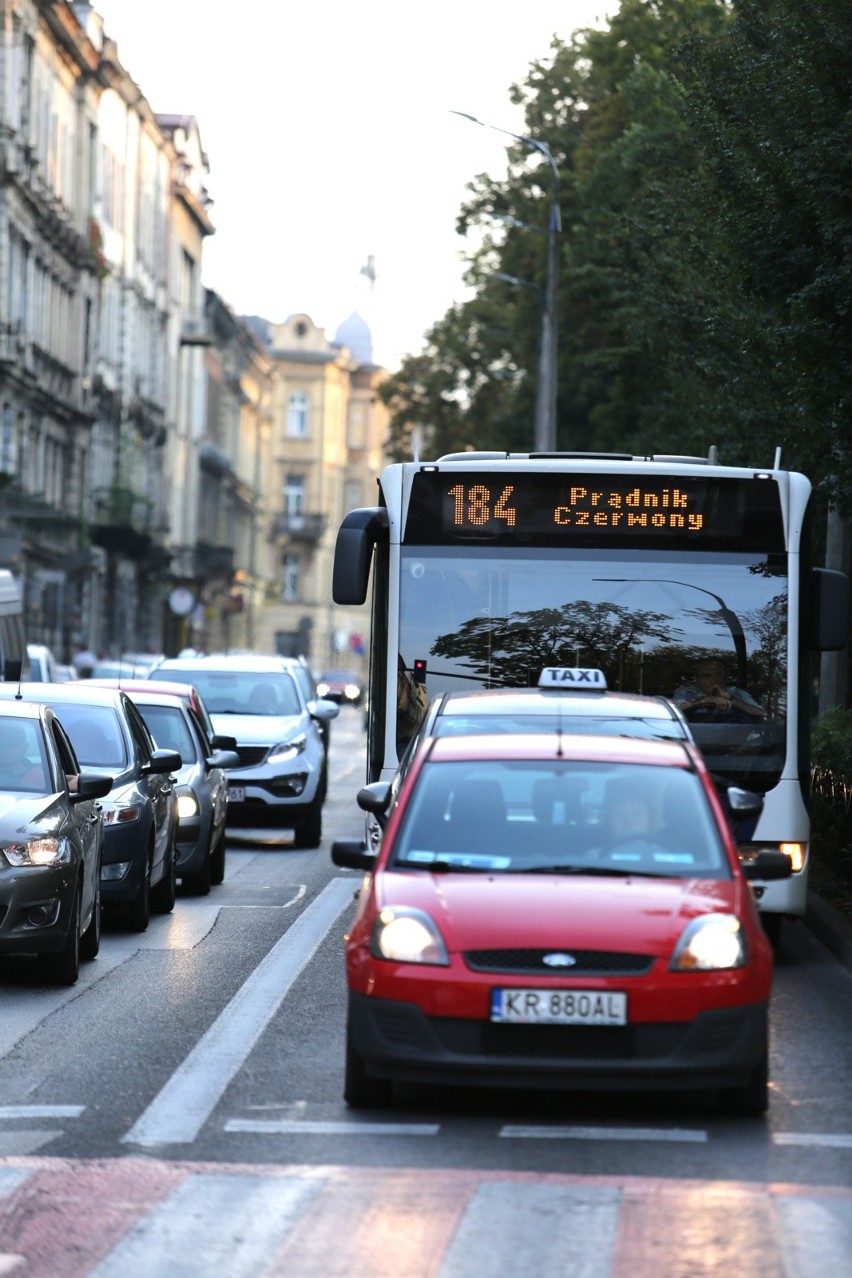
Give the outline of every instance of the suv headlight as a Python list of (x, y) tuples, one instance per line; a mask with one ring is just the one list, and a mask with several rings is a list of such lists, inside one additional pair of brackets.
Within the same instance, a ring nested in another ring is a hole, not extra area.
[(740, 921), (734, 914), (709, 914), (700, 916), (690, 922), (682, 934), (674, 950), (669, 968), (674, 971), (706, 971), (734, 969), (745, 966), (748, 957), (746, 939)]
[(371, 951), (374, 957), (404, 963), (419, 963), (449, 966), (449, 958), (445, 944), (436, 925), (429, 915), (415, 908), (390, 906), (382, 909), (375, 919), (371, 940)]
[(306, 733), (302, 733), (288, 741), (277, 744), (270, 750), (268, 761), (277, 763), (284, 762), (296, 757), (305, 750), (307, 742)]
[(66, 839), (47, 837), (20, 841), (4, 845), (2, 850), (7, 860), (13, 867), (36, 866), (49, 866), (69, 863), (72, 859), (70, 845)]

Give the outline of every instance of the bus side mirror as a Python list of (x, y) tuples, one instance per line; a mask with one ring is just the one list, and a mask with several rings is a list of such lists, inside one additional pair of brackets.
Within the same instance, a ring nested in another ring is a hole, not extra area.
[(338, 532), (335, 548), (332, 582), (332, 596), (335, 603), (345, 605), (359, 605), (366, 602), (372, 551), (379, 537), (388, 527), (387, 513), (382, 507), (353, 510), (345, 517)]
[(836, 651), (846, 646), (849, 639), (849, 584), (846, 574), (831, 569), (815, 568), (811, 570), (811, 647), (817, 651)]

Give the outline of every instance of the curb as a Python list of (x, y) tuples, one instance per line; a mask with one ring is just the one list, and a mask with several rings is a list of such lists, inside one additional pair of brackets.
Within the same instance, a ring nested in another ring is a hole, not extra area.
[(807, 909), (804, 921), (809, 930), (847, 967), (852, 969), (852, 921), (843, 913), (827, 903), (814, 893), (809, 891), (807, 901)]

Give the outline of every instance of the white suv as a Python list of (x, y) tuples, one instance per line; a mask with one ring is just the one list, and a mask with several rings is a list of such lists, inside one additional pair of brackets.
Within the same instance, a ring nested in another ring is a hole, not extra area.
[(241, 765), (228, 771), (228, 829), (295, 829), (294, 844), (300, 848), (318, 848), (322, 837), (322, 810), (327, 788), (326, 758), (319, 726), (335, 717), (340, 709), (334, 702), (318, 699), (309, 706), (287, 658), (246, 654), (216, 654), (161, 660), (150, 673), (148, 678), (192, 684), (197, 688), (208, 709), (216, 732), (234, 737)]

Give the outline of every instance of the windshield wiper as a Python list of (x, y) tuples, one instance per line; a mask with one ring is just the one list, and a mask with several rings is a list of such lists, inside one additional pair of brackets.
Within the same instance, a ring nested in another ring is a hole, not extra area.
[(575, 865), (554, 864), (552, 865), (538, 865), (513, 869), (503, 872), (514, 874), (540, 874), (588, 876), (639, 877), (672, 877), (669, 874), (646, 870), (635, 867), (630, 868), (589, 864), (581, 865)]

